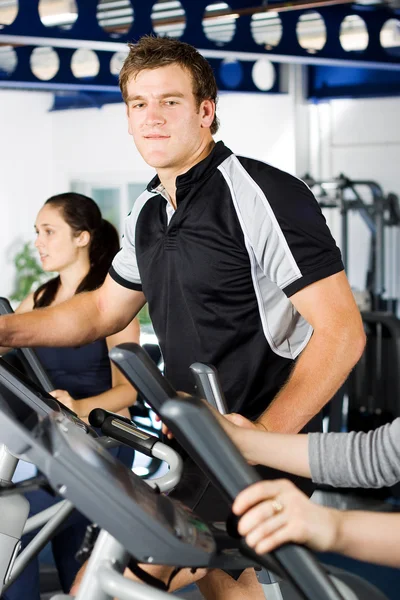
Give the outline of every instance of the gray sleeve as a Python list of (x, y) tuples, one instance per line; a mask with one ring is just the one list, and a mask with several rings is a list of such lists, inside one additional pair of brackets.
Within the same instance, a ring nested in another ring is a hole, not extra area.
[(138, 197), (131, 212), (125, 220), (121, 249), (114, 258), (110, 271), (111, 277), (121, 285), (130, 289), (141, 291), (142, 287), (136, 256), (135, 239), (135, 235), (136, 227), (139, 215), (144, 205), (152, 194), (146, 191)]
[(328, 484), (337, 487), (379, 488), (385, 486), (391, 486), (400, 481), (400, 418), (396, 418), (393, 422), (368, 433), (359, 432), (341, 433), (310, 433), (308, 446), (309, 452), (309, 458), (312, 480), (317, 483)]

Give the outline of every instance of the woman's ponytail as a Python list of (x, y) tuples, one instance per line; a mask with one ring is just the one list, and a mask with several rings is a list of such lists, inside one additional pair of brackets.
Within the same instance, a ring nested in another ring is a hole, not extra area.
[(113, 259), (120, 247), (118, 233), (114, 226), (107, 220), (101, 219), (99, 226), (92, 232), (91, 237), (89, 253), (90, 265), (90, 269), (88, 273), (77, 288), (76, 293), (93, 290), (101, 286), (105, 279), (110, 268)]

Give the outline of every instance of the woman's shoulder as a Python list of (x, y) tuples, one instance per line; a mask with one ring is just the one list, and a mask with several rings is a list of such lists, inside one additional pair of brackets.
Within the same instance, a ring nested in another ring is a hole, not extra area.
[(34, 307), (34, 294), (33, 292), (27, 296), (20, 304), (15, 311), (16, 313), (21, 314), (23, 313), (32, 311)]

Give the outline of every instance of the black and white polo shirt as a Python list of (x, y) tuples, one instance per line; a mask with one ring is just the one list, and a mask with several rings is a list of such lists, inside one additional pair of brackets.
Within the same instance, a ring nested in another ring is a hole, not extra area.
[(312, 334), (312, 328), (294, 308), (289, 297), (312, 283), (343, 270), (340, 252), (331, 235), (317, 202), (309, 189), (301, 180), (262, 162), (235, 155), (219, 141), (206, 158), (177, 179), (177, 210), (173, 209), (157, 176), (136, 201), (126, 223), (122, 248), (115, 258), (110, 272), (115, 281), (127, 288), (144, 291), (151, 317), (164, 357), (167, 376), (177, 389), (192, 393), (194, 384), (188, 366), (197, 361), (210, 363), (217, 367), (230, 409), (253, 419), (263, 412), (287, 378), (294, 360), (306, 346)]

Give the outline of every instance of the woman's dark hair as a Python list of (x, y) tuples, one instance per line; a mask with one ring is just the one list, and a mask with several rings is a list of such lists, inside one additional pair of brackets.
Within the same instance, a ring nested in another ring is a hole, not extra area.
[[(68, 192), (50, 197), (44, 204), (59, 209), (65, 222), (71, 227), (73, 234), (77, 236), (84, 231), (88, 231), (90, 235), (89, 257), (90, 261), (90, 269), (79, 285), (75, 293), (93, 290), (101, 286), (107, 274), (113, 259), (120, 246), (118, 232), (111, 223), (103, 219), (99, 207), (92, 199), (82, 194)], [(34, 293), (34, 308), (49, 306), (55, 297), (60, 284), (60, 277), (57, 276), (39, 287)]]

